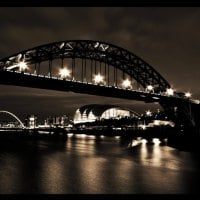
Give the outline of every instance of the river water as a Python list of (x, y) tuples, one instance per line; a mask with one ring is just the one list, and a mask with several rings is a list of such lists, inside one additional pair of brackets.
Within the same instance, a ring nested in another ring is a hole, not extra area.
[(131, 140), (125, 141), (118, 137), (100, 137), (81, 135), (72, 136), (70, 134), (67, 139), (51, 141), (49, 140), (18, 140), (13, 139), (0, 141), (0, 194), (16, 194), (21, 193), (38, 194), (165, 194), (198, 193), (200, 190), (199, 177), (199, 170), (200, 164), (199, 159), (199, 155), (156, 143), (150, 144), (143, 140), (139, 142)]

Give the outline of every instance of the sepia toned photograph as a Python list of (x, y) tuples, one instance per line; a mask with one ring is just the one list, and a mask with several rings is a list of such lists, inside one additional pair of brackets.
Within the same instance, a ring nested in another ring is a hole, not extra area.
[(0, 23), (1, 27), (0, 36), (0, 194), (197, 194), (200, 190), (199, 180), (200, 156), (200, 49), (200, 7), (0, 7)]

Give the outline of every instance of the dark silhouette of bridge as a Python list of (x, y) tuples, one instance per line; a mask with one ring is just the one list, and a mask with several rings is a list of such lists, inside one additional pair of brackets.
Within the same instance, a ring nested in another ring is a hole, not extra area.
[(191, 99), (189, 93), (185, 97), (184, 93), (175, 92), (168, 82), (151, 66), (138, 56), (122, 48), (105, 42), (84, 40), (73, 40), (71, 41), (64, 41), (47, 44), (23, 51), (0, 60), (0, 84), (14, 85), (54, 90), (65, 91), (110, 97), (143, 101), (148, 103), (153, 102), (158, 102), (177, 124), (189, 128), (195, 128), (199, 130), (200, 122), (199, 117), (200, 109), (199, 102)]

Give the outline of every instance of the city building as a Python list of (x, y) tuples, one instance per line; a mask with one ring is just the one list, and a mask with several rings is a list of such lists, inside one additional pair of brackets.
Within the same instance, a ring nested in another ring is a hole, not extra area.
[(75, 111), (74, 120), (74, 124), (80, 123), (93, 122), (97, 120), (108, 119), (119, 119), (125, 117), (130, 117), (137, 116), (138, 114), (128, 109), (123, 108), (119, 106), (113, 105), (105, 105), (93, 104), (89, 104), (91, 105), (86, 105), (79, 108)]
[(28, 115), (26, 119), (25, 118), (25, 123), (27, 128), (36, 128), (37, 126), (37, 117), (34, 115)]
[(70, 122), (69, 117), (65, 115), (61, 116), (50, 116), (46, 118), (48, 119), (45, 119), (44, 124), (46, 126), (67, 126)]

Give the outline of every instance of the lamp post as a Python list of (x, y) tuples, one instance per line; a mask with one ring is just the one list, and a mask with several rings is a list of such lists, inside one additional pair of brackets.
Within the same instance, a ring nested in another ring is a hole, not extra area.
[(61, 78), (66, 79), (64, 78), (70, 77), (70, 72), (71, 74), (70, 70), (65, 67), (65, 68), (60, 69), (60, 70), (59, 74)]

